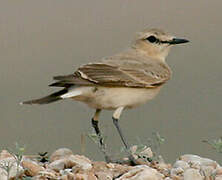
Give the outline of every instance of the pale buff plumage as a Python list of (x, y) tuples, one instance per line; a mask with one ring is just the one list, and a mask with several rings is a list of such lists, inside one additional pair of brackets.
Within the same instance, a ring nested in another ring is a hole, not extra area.
[[(72, 74), (64, 76), (58, 76), (54, 77), (55, 82), (49, 86), (64, 87), (64, 89), (60, 91), (43, 98), (24, 102), (22, 104), (47, 104), (58, 100), (70, 98), (74, 100), (80, 101), (88, 105), (93, 108), (97, 109), (93, 121), (93, 125), (98, 135), (100, 134), (97, 124), (94, 122), (99, 120), (98, 119), (99, 114), (102, 109), (111, 109), (115, 110), (113, 116), (114, 120), (119, 119), (120, 116), (123, 109), (128, 108), (132, 108), (144, 103), (153, 98), (157, 95), (160, 89), (171, 77), (171, 71), (165, 60), (169, 52), (172, 45), (189, 42), (184, 39), (178, 39), (158, 29), (149, 29), (137, 34), (137, 38), (127, 50), (112, 56), (107, 57), (93, 63), (86, 64), (81, 66)], [(113, 121), (126, 147), (128, 148), (118, 126), (117, 121)], [(103, 145), (101, 138), (101, 144)]]
[[(52, 84), (51, 86), (71, 86), (69, 92), (61, 96), (63, 98), (71, 98), (75, 100), (81, 101), (96, 109), (117, 109), (118, 107), (131, 108), (147, 102), (149, 100), (155, 97), (159, 91), (161, 86), (171, 77), (171, 71), (168, 65), (166, 64), (165, 59), (171, 47), (167, 44), (153, 44), (148, 42), (146, 38), (152, 35), (159, 37), (163, 41), (168, 41), (174, 38), (160, 30), (153, 29), (151, 30), (147, 30), (138, 34), (137, 38), (130, 48), (125, 51), (110, 57), (103, 58), (103, 59), (94, 63), (90, 63), (82, 66), (73, 74), (66, 76), (58, 76), (53, 78), (58, 82)], [(79, 85), (73, 88), (72, 85)]]

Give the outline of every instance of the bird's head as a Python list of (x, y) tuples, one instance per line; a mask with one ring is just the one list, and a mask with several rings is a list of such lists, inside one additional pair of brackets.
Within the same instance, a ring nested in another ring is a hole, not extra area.
[(159, 29), (149, 29), (139, 33), (133, 45), (133, 48), (135, 48), (140, 51), (141, 51), (147, 55), (148, 56), (159, 59), (164, 60), (167, 55), (168, 55), (170, 48), (174, 45), (184, 43), (190, 42), (189, 41), (185, 39), (177, 38)]

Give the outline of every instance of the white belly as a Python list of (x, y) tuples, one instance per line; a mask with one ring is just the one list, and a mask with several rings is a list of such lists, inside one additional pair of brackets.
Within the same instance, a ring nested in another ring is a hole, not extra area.
[(132, 108), (145, 103), (149, 100), (155, 97), (158, 93), (160, 89), (160, 87), (147, 89), (148, 88), (128, 88), (102, 87), (98, 86), (100, 87), (77, 87), (72, 90), (75, 91), (81, 92), (81, 94), (72, 98), (72, 99), (86, 103), (88, 105), (93, 108), (100, 109), (115, 109), (119, 107)]

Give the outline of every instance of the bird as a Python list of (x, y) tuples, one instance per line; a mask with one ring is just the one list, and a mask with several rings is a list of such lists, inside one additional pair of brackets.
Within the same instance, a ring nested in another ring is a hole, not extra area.
[(127, 151), (130, 147), (119, 125), (119, 119), (124, 109), (130, 109), (146, 103), (155, 97), (159, 92), (162, 86), (171, 78), (172, 72), (165, 60), (172, 46), (189, 42), (189, 40), (182, 38), (178, 38), (169, 34), (162, 30), (157, 28), (148, 28), (138, 33), (135, 39), (128, 48), (121, 52), (113, 55), (105, 57), (97, 61), (82, 65), (72, 74), (57, 76), (53, 77), (54, 82), (48, 86), (53, 87), (61, 87), (61, 90), (44, 97), (27, 101), (21, 102), (21, 104), (47, 104), (66, 99), (70, 99), (82, 102), (86, 104), (91, 108), (95, 109), (95, 113), (91, 120), (91, 123), (99, 139), (100, 145), (104, 148), (104, 143), (98, 123), (99, 123), (99, 116), (102, 110), (113, 110), (112, 120), (115, 126), (124, 146)]

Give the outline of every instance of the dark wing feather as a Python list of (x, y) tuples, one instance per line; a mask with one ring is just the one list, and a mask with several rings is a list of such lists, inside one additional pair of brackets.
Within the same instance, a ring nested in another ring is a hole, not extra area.
[(67, 88), (74, 85), (90, 85), (94, 84), (89, 81), (82, 78), (81, 77), (77, 72), (76, 73), (68, 75), (60, 76), (56, 76), (52, 78), (57, 81), (53, 83), (48, 86), (57, 87), (65, 87)]
[(125, 87), (137, 87), (150, 88), (158, 86), (166, 82), (170, 78), (171, 72), (167, 65), (160, 63), (154, 63), (150, 64), (146, 63), (141, 63), (130, 61), (125, 62), (121, 60), (122, 64), (106, 64), (105, 62), (99, 63), (95, 63), (87, 64), (82, 66), (73, 74), (65, 76), (57, 76), (53, 78), (58, 81), (50, 85), (52, 86), (67, 87), (74, 85), (95, 85), (95, 84), (104, 86)]
[(79, 68), (77, 72), (81, 75), (81, 78), (83, 78), (100, 85), (107, 86), (112, 86), (133, 87), (144, 87), (149, 88), (154, 87), (160, 85), (164, 83), (170, 78), (171, 72), (169, 68), (165, 65), (160, 63), (150, 64), (143, 64), (145, 63), (138, 64), (138, 63), (134, 66), (128, 62), (129, 63), (118, 66), (114, 66), (107, 64), (102, 63), (88, 64), (83, 66)]

